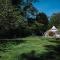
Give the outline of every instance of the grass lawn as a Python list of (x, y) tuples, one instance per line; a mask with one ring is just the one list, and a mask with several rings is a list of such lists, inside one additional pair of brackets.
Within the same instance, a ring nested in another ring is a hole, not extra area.
[[(30, 37), (23, 38), (23, 42), (22, 43), (18, 43), (18, 44), (12, 44), (12, 43), (8, 43), (6, 49), (7, 49), (7, 51), (0, 51), (0, 60), (18, 60), (18, 58), (17, 58), (19, 55), (23, 53), (28, 53), (31, 52), (32, 50), (35, 50), (38, 53), (42, 54), (48, 51), (46, 48), (46, 47), (45, 47), (46, 45), (52, 45), (52, 46), (56, 46), (58, 44), (55, 42), (54, 41), (56, 41), (55, 39), (51, 39), (51, 38), (44, 38), (44, 37), (39, 37), (39, 36), (30, 36)], [(52, 40), (53, 42), (51, 42)], [(60, 43), (60, 40), (59, 43)], [(58, 40), (57, 40), (58, 41)]]

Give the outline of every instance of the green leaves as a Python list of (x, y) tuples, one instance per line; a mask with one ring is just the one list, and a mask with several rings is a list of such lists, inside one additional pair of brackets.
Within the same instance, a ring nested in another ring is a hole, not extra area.
[[(27, 23), (26, 23), (26, 19), (21, 15), (21, 12), (16, 8), (16, 6), (14, 6), (11, 4), (11, 0), (1, 0), (1, 9), (0, 10), (1, 13), (0, 13), (0, 33), (1, 35), (4, 35), (4, 36), (9, 35), (9, 36), (17, 34), (17, 32), (22, 32), (22, 30), (21, 27), (24, 27), (25, 29)], [(2, 10), (2, 9), (4, 9)], [(17, 29), (19, 29), (17, 30)], [(16, 32), (16, 31), (18, 31)], [(20, 31), (19, 31), (20, 30)]]
[(50, 19), (50, 24), (49, 22), (51, 28), (54, 24), (56, 27), (60, 27), (60, 13), (55, 13), (57, 14), (53, 14)]

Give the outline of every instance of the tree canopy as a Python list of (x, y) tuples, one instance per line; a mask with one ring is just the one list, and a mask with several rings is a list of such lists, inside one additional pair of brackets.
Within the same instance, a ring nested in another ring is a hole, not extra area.
[(11, 0), (0, 0), (0, 8), (1, 6), (0, 13), (0, 37), (1, 35), (6, 37), (7, 36), (8, 38), (8, 35), (12, 37), (14, 37), (11, 35), (16, 35), (17, 31), (17, 30), (21, 30), (19, 31), (22, 32), (22, 27), (25, 27), (27, 23), (26, 24), (26, 19), (21, 15), (19, 10), (17, 10), (17, 8), (12, 5)]
[(48, 25), (48, 18), (46, 14), (44, 13), (39, 13), (38, 15), (37, 13), (36, 20), (37, 21), (41, 23), (46, 25), (47, 23)]
[(4, 37), (8, 38), (10, 35), (13, 39), (13, 37), (17, 38), (15, 37), (21, 37), (28, 36), (33, 34), (37, 34), (41, 35), (41, 33), (46, 31), (48, 22), (48, 19), (45, 13), (39, 13), (38, 15), (38, 10), (34, 7), (33, 3), (37, 2), (39, 0), (0, 0), (0, 8), (1, 6), (0, 13), (0, 38), (2, 34), (3, 38)]
[(33, 5), (34, 2), (38, 2), (40, 0), (12, 0), (12, 3), (15, 7), (16, 5), (19, 10), (20, 10), (21, 14), (22, 15), (27, 18), (29, 18), (31, 17), (34, 18), (31, 16), (35, 16), (36, 15), (38, 11)]
[(50, 27), (54, 25), (54, 26), (59, 27), (60, 27), (60, 13), (56, 13), (52, 15), (50, 19), (50, 24), (49, 22), (50, 26)]

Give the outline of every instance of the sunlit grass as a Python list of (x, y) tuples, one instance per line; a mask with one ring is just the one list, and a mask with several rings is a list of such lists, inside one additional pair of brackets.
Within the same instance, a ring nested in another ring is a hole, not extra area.
[[(42, 53), (41, 54), (47, 51), (45, 45), (55, 45), (57, 44), (49, 41), (54, 41), (56, 39), (53, 39), (49, 38), (51, 39), (48, 38), (36, 36), (32, 36), (24, 38), (23, 39), (24, 41), (26, 41), (17, 45), (12, 44), (7, 48), (11, 49), (6, 52), (4, 52), (0, 51), (1, 58), (0, 59), (1, 60), (17, 60), (17, 58), (16, 57), (21, 54), (24, 53), (31, 52), (29, 51), (34, 50), (38, 53)], [(8, 43), (8, 45), (9, 45), (9, 44)]]

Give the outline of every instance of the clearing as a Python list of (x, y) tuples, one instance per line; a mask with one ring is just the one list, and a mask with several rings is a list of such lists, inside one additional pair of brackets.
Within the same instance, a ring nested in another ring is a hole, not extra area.
[[(39, 37), (39, 36), (30, 36), (30, 37), (23, 38), (22, 40), (16, 40), (16, 41), (13, 40), (10, 41), (8, 38), (9, 41), (7, 43), (5, 42), (6, 43), (0, 44), (0, 60), (21, 60), (21, 59), (18, 59), (18, 56), (20, 56), (22, 53), (28, 53), (31, 52), (33, 50), (36, 51), (37, 53), (42, 54), (48, 52), (47, 46), (50, 46), (51, 45), (51, 46), (56, 46), (57, 45), (57, 41), (60, 43), (60, 41), (59, 40), (56, 40), (51, 38), (49, 39), (49, 38), (45, 38), (45, 37)], [(15, 43), (15, 42), (18, 42), (18, 43)], [(5, 45), (5, 44), (7, 44)], [(0, 42), (1, 43), (1, 42)], [(2, 45), (3, 45), (3, 46)], [(51, 48), (52, 48), (52, 47)]]

